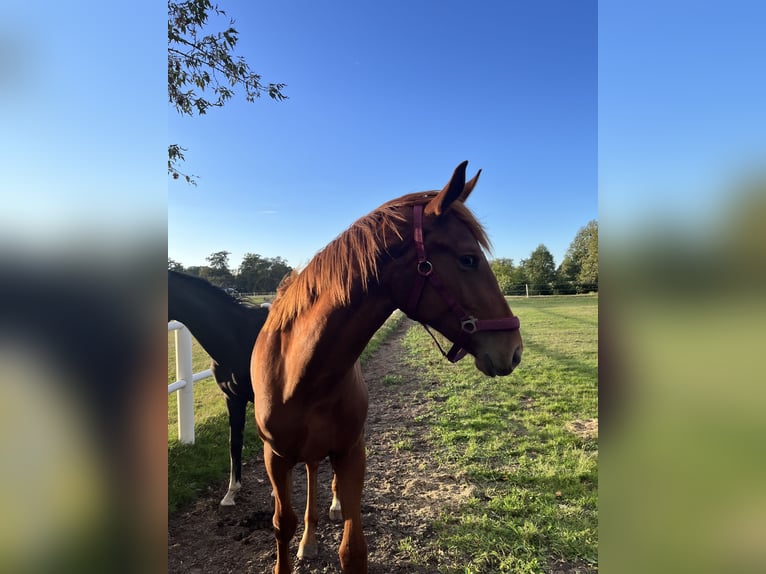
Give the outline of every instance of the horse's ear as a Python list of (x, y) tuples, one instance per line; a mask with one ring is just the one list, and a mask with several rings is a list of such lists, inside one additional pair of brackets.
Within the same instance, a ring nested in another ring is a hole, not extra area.
[(447, 211), (453, 202), (462, 196), (466, 185), (465, 180), (465, 173), (468, 162), (467, 160), (458, 165), (448, 183), (438, 194), (438, 195), (429, 201), (424, 210), (425, 215), (434, 215), (438, 216)]
[(463, 191), (459, 197), (458, 200), (464, 203), (473, 190), (478, 180), (481, 173), (481, 169), (479, 169), (476, 175), (472, 179), (465, 183)]

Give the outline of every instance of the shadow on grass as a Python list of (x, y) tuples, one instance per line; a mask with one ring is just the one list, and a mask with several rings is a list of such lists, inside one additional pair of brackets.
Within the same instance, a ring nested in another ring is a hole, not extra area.
[(597, 328), (598, 324), (598, 318), (590, 319), (582, 318), (563, 313), (556, 312), (545, 308), (536, 308), (535, 311), (540, 314), (554, 317), (560, 320), (564, 323), (577, 323), (589, 328)]
[(598, 380), (598, 365), (590, 365), (567, 354), (552, 349), (541, 343), (534, 341), (524, 341), (525, 351), (531, 350), (540, 355), (555, 362), (556, 366), (565, 371), (567, 370), (572, 371), (586, 379), (596, 381)]

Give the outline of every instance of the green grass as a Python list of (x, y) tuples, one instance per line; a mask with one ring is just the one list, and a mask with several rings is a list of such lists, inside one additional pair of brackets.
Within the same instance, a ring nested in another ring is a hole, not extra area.
[[(229, 428), (224, 396), (211, 376), (194, 384), (195, 418), (195, 445), (184, 445), (178, 441), (176, 392), (168, 396), (168, 511), (172, 512), (194, 500), (210, 486), (219, 483), (228, 477), (230, 464), (229, 457)], [(263, 451), (254, 420), (253, 405), (249, 403), (244, 435), (243, 463)], [(401, 312), (395, 312), (376, 333), (361, 356), (362, 363), (401, 322), (404, 316)], [(194, 373), (209, 369), (211, 359), (197, 341), (192, 340), (193, 368)], [(168, 335), (168, 385), (175, 381), (175, 352), (174, 335), (171, 331)], [(226, 494), (222, 489), (219, 496)]]
[(597, 559), (597, 437), (581, 438), (566, 430), (569, 422), (597, 418), (597, 296), (564, 297), (510, 298), (511, 307), (520, 318), (525, 347), (522, 364), (510, 377), (491, 379), (479, 373), (470, 357), (454, 366), (442, 359), (421, 327), (409, 330), (404, 341), (413, 366), (427, 365), (428, 376), (442, 382), (427, 394), (434, 400), (425, 422), (430, 426), (434, 460), (445, 466), (463, 470), (474, 489), (473, 497), (456, 512), (445, 513), (435, 525), (438, 538), (429, 547), (413, 549), (410, 559), (419, 564), (449, 564), (438, 571), (450, 574), (510, 572), (519, 573), (545, 572), (555, 569), (557, 564), (594, 570)]
[(254, 305), (260, 305), (261, 303), (274, 301), (275, 293), (265, 294), (253, 295), (241, 298), (242, 302)]

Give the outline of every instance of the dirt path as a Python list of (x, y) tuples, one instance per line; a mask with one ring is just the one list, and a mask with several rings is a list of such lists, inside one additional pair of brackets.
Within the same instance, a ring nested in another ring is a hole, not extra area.
[[(413, 565), (399, 546), (404, 541), (417, 549), (434, 536), (429, 527), (437, 513), (461, 502), (470, 495), (470, 486), (460, 478), (434, 468), (426, 441), (427, 429), (418, 417), (424, 410), (423, 391), (433, 384), (403, 364), (401, 342), (403, 335), (413, 323), (406, 319), (362, 368), (371, 395), (366, 431), (368, 453), (366, 478), (362, 501), (363, 525), (369, 549), (369, 573), (374, 574), (421, 573), (435, 572), (436, 568), (425, 568)], [(223, 510), (217, 505), (226, 488), (226, 480), (212, 487), (207, 495), (169, 518), (168, 570), (172, 573), (256, 573), (271, 574), (275, 558), (275, 546), (271, 523), (273, 508), (270, 496), (270, 486), (260, 457), (243, 467), (243, 487), (235, 508)], [(329, 461), (320, 466), (319, 485), (320, 522), (318, 528), (319, 556), (309, 561), (295, 561), (294, 572), (302, 574), (335, 573), (340, 571), (337, 553), (343, 525), (330, 522), (326, 514), (331, 498), (330, 484), (332, 476)], [(301, 521), (292, 545), (294, 558), (302, 530), (302, 515), (305, 507), (305, 472), (300, 465), (294, 472), (293, 506)]]

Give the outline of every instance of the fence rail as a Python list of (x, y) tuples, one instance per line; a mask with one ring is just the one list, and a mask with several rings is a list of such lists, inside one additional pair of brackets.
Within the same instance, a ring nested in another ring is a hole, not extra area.
[(538, 283), (505, 283), (501, 282), (500, 285), (503, 295), (524, 295), (528, 297), (532, 295), (559, 295), (584, 294), (594, 292), (598, 293), (598, 283), (572, 283), (564, 282)]
[(179, 442), (187, 444), (194, 444), (195, 440), (194, 429), (194, 383), (211, 376), (213, 372), (209, 369), (198, 373), (193, 373), (192, 350), (192, 335), (186, 326), (177, 321), (169, 321), (168, 326), (168, 331), (174, 331), (176, 358), (176, 381), (168, 386), (168, 394), (177, 392), (178, 432)]

